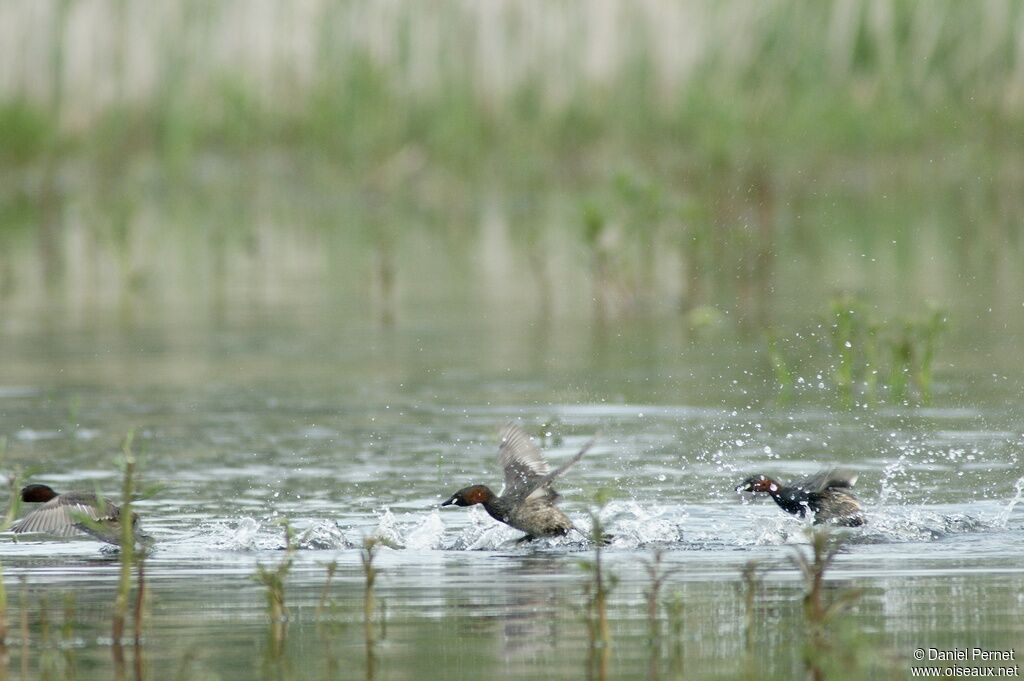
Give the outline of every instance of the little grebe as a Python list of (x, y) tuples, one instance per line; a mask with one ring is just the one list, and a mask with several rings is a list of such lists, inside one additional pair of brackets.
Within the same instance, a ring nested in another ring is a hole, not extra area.
[(580, 459), (593, 444), (593, 439), (568, 461), (552, 471), (540, 451), (521, 428), (514, 424), (508, 424), (502, 431), (498, 459), (504, 470), (505, 486), (500, 496), (484, 485), (472, 485), (459, 490), (440, 506), (468, 506), (479, 504), (495, 519), (527, 534), (518, 541), (528, 541), (538, 537), (563, 536), (575, 528), (570, 519), (555, 506), (560, 495), (551, 487), (552, 482)]
[[(12, 525), (10, 530), (17, 534), (38, 533), (65, 538), (83, 532), (105, 543), (121, 545), (121, 508), (104, 499), (98, 499), (95, 493), (76, 491), (59, 494), (47, 485), (39, 484), (29, 484), (21, 490), (22, 502), (43, 504)], [(132, 513), (133, 533), (137, 542), (145, 544), (150, 539), (139, 531), (138, 514)]]
[(784, 484), (764, 475), (753, 475), (736, 488), (736, 492), (768, 493), (784, 511), (802, 518), (810, 511), (814, 514), (814, 524), (829, 523), (851, 527), (863, 525), (865, 521), (860, 503), (851, 490), (858, 477), (833, 468)]

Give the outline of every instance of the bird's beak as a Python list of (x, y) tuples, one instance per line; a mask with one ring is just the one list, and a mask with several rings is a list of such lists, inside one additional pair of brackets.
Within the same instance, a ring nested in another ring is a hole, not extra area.
[(453, 505), (455, 504), (455, 498), (453, 497), (444, 502), (439, 506), (443, 507)]
[(735, 491), (738, 493), (749, 491), (745, 485), (742, 484), (735, 487)]

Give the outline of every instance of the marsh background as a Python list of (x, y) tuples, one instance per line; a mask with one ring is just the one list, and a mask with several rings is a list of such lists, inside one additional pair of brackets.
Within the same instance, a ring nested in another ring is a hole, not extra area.
[[(859, 469), (863, 496), (883, 518), (839, 560), (835, 579), (867, 590), (856, 612), (845, 673), (906, 675), (913, 645), (1020, 644), (1020, 408), (1024, 303), (1024, 6), (1012, 1), (545, 2), (0, 0), (0, 429), (7, 467), (36, 468), (42, 481), (116, 489), (118, 442), (135, 427), (147, 476), (167, 488), (143, 504), (147, 522), (168, 548), (154, 557), (149, 665), (185, 669), (186, 678), (309, 677), (298, 662), (312, 660), (327, 678), (333, 654), (361, 665), (359, 536), (393, 532), (380, 579), (393, 621), (375, 673), (385, 678), (583, 676), (586, 645), (574, 600), (586, 579), (573, 552), (513, 550), (478, 537), (484, 518), (435, 514), (431, 506), (471, 477), (496, 483), (493, 433), (510, 416), (551, 432), (555, 459), (600, 429), (603, 442), (566, 484), (567, 509), (582, 519), (600, 490), (625, 544), (607, 554), (622, 583), (612, 602), (612, 676), (630, 677), (651, 656), (641, 608), (650, 543), (667, 544), (686, 618), (681, 657), (697, 679), (745, 674), (740, 567), (753, 557), (773, 567), (757, 632), (763, 675), (791, 678), (800, 665), (800, 589), (781, 545), (802, 535), (769, 507), (743, 505), (730, 490), (752, 468), (792, 474), (834, 461)], [(54, 675), (70, 650), (84, 679), (110, 675), (103, 636), (114, 571), (86, 543), (9, 545), (1, 553), (13, 604), (26, 576), (32, 631), (68, 590), (96, 608), (79, 607), (75, 645), (32, 640), (31, 665)], [(281, 515), (328, 537), (301, 549), (291, 588), (299, 606), (285, 658), (259, 666), (265, 615), (254, 562), (274, 560)], [(328, 559), (341, 562), (334, 650), (311, 617)]]

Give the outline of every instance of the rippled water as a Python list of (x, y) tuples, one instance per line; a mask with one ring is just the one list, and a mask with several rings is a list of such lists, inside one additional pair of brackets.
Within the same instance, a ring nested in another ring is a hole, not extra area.
[[(683, 602), (680, 660), (686, 678), (736, 678), (748, 673), (739, 572), (753, 559), (765, 569), (756, 607), (757, 677), (795, 678), (800, 668), (802, 587), (785, 545), (806, 543), (803, 523), (781, 513), (770, 501), (741, 499), (732, 488), (750, 472), (802, 475), (824, 464), (843, 464), (861, 473), (857, 488), (868, 510), (868, 526), (850, 531), (827, 585), (863, 588), (839, 652), (853, 654), (851, 675), (905, 678), (916, 647), (1013, 648), (1024, 634), (1024, 518), (1018, 505), (1024, 481), (1020, 359), (1000, 333), (953, 335), (942, 349), (933, 405), (842, 409), (812, 371), (789, 404), (777, 400), (761, 344), (727, 331), (696, 338), (669, 320), (633, 320), (608, 327), (425, 315), (388, 330), (357, 322), (339, 323), (330, 311), (291, 309), (196, 326), (97, 319), (72, 329), (55, 322), (6, 327), (2, 332), (5, 365), (0, 376), (0, 434), (8, 437), (5, 464), (34, 468), (33, 479), (61, 489), (97, 487), (116, 497), (118, 442), (134, 427), (145, 481), (163, 486), (138, 508), (159, 546), (146, 565), (151, 600), (141, 670), (151, 679), (354, 678), (366, 675), (362, 622), (363, 580), (358, 548), (366, 535), (382, 538), (377, 589), (386, 626), (377, 648), (376, 679), (585, 678), (587, 647), (581, 609), (591, 547), (569, 538), (516, 546), (518, 533), (494, 522), (480, 509), (437, 508), (446, 495), (471, 482), (501, 486), (495, 459), (498, 427), (513, 418), (535, 433), (550, 422), (549, 457), (563, 461), (596, 433), (599, 443), (561, 481), (564, 509), (583, 527), (598, 492), (609, 499), (599, 514), (613, 538), (604, 555), (608, 571), (619, 579), (611, 598), (611, 678), (634, 679), (649, 675), (645, 563), (659, 547), (671, 572), (663, 596)], [(27, 588), (30, 676), (110, 678), (109, 624), (118, 564), (93, 541), (15, 541), (8, 534), (0, 549), (9, 599), (11, 671), (22, 670), (21, 598)], [(286, 591), (291, 620), (283, 659), (270, 656), (264, 591), (252, 578), (257, 564), (281, 561), (285, 517), (298, 530), (299, 546)], [(339, 564), (324, 612), (316, 613), (331, 560)], [(61, 633), (67, 594), (74, 594), (73, 630)], [(667, 643), (660, 672), (668, 678), (673, 659)]]

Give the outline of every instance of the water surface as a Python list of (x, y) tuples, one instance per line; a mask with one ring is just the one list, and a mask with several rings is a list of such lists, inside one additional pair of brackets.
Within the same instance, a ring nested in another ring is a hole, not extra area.
[[(4, 364), (0, 380), (0, 433), (8, 438), (5, 465), (33, 469), (33, 479), (61, 489), (95, 487), (117, 496), (119, 441), (134, 428), (145, 482), (163, 486), (138, 506), (159, 547), (146, 563), (150, 608), (142, 654), (146, 678), (354, 678), (367, 674), (362, 623), (363, 577), (359, 551), (364, 536), (381, 538), (377, 595), (386, 625), (376, 648), (376, 679), (585, 678), (588, 651), (581, 604), (592, 547), (574, 538), (517, 546), (518, 533), (495, 523), (480, 509), (438, 509), (449, 493), (473, 481), (501, 486), (495, 459), (498, 427), (511, 418), (536, 434), (550, 423), (546, 448), (552, 461), (564, 460), (596, 433), (599, 442), (560, 484), (566, 511), (585, 528), (599, 492), (608, 501), (597, 512), (614, 538), (604, 553), (607, 571), (618, 579), (611, 598), (610, 678), (633, 679), (652, 673), (644, 594), (650, 583), (645, 564), (659, 548), (669, 570), (662, 601), (683, 603), (681, 632), (667, 640), (656, 669), (666, 677), (707, 678), (740, 678), (748, 671), (739, 572), (752, 559), (763, 568), (754, 629), (759, 675), (793, 679), (800, 667), (803, 587), (789, 560), (793, 544), (806, 544), (805, 526), (767, 502), (741, 499), (732, 489), (749, 472), (801, 475), (829, 463), (859, 472), (858, 490), (868, 509), (868, 526), (844, 532), (849, 542), (828, 576), (828, 589), (862, 588), (860, 602), (836, 624), (851, 677), (906, 678), (915, 647), (1011, 648), (1021, 640), (1024, 584), (1021, 497), (1020, 357), (1005, 351), (1000, 333), (952, 334), (945, 339), (932, 404), (843, 406), (833, 397), (826, 366), (807, 372), (789, 401), (780, 400), (759, 340), (727, 328), (696, 335), (673, 319), (554, 322), (482, 312), (420, 311), (391, 328), (310, 305), (235, 314), (218, 322), (128, 322), (114, 315), (83, 321), (10, 324), (3, 332)], [(118, 564), (93, 541), (14, 540), (8, 534), (1, 552), (13, 623), (27, 588), (30, 674), (60, 678), (109, 679), (112, 667), (109, 625)], [(252, 579), (257, 565), (282, 561), (283, 518), (297, 530), (299, 547), (286, 586), (290, 620), (283, 658), (271, 656), (263, 588)], [(19, 628), (12, 625), (10, 669), (17, 674), (24, 654)], [(330, 561), (339, 565), (323, 611), (317, 613)], [(75, 599), (66, 641), (60, 629), (69, 593)]]

